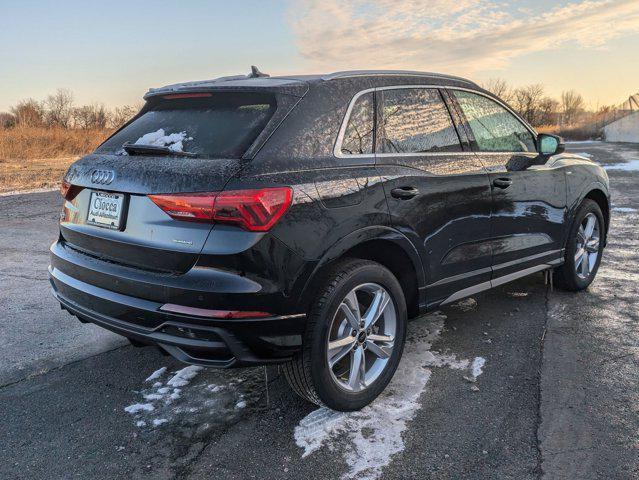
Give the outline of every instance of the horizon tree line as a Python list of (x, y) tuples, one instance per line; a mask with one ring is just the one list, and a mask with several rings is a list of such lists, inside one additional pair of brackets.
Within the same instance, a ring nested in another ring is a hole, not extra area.
[[(30, 98), (19, 101), (6, 112), (0, 112), (0, 128), (27, 127), (75, 129), (95, 129), (118, 128), (125, 123), (139, 111), (142, 105), (125, 105), (109, 109), (100, 103), (75, 106), (73, 93), (67, 89), (61, 88), (41, 101)], [(562, 128), (580, 125), (600, 126), (616, 116), (617, 106), (603, 106), (594, 111), (588, 111), (584, 97), (574, 90), (563, 91), (558, 100), (545, 94), (545, 87), (541, 84), (532, 84), (519, 87), (511, 87), (504, 79), (492, 78), (480, 85), (506, 102), (528, 122), (535, 127), (554, 126)]]
[(17, 127), (77, 129), (113, 129), (118, 128), (139, 112), (141, 106), (125, 105), (109, 109), (100, 103), (96, 103), (76, 106), (74, 100), (74, 95), (70, 90), (61, 88), (41, 101), (30, 98), (19, 101), (6, 112), (0, 112), (0, 129), (5, 129)]

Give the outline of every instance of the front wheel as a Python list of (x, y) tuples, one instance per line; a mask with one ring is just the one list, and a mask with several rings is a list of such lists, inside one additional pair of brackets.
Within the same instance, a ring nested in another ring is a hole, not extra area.
[(561, 267), (555, 270), (554, 280), (558, 287), (571, 291), (578, 291), (583, 290), (591, 284), (595, 277), (599, 267), (603, 251), (605, 235), (605, 225), (603, 215), (598, 204), (590, 199), (585, 199), (579, 207), (570, 231), (566, 247), (565, 262)]
[(400, 284), (391, 272), (380, 264), (368, 260), (348, 259), (336, 265), (328, 276), (309, 312), (304, 340), (301, 353), (284, 367), (285, 376), (295, 392), (302, 397), (319, 405), (325, 405), (334, 410), (347, 411), (360, 409), (374, 400), (387, 386), (399, 364), (405, 341), (407, 316), (404, 296)]

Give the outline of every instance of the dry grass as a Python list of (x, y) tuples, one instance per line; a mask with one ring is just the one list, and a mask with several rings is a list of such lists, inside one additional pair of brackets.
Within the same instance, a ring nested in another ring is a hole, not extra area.
[(542, 133), (546, 133), (558, 135), (567, 140), (572, 140), (576, 141), (583, 140), (589, 140), (596, 139), (601, 137), (601, 131), (594, 125), (574, 125), (570, 126), (550, 125), (546, 125), (542, 126), (536, 127), (537, 132)]
[(0, 193), (28, 190), (43, 188), (55, 188), (59, 187), (62, 177), (71, 163), (79, 157), (74, 156), (72, 157), (67, 157), (24, 160), (0, 160)]
[(19, 127), (0, 131), (0, 193), (18, 190), (26, 190), (40, 188), (54, 188), (58, 186), (62, 176), (70, 164), (77, 158), (94, 150), (112, 131), (107, 129), (99, 130), (70, 130), (58, 128), (31, 128)]
[(92, 130), (53, 128), (39, 128), (17, 127), (0, 131), (0, 160), (50, 158), (76, 156), (84, 155), (94, 150), (112, 131), (108, 129)]

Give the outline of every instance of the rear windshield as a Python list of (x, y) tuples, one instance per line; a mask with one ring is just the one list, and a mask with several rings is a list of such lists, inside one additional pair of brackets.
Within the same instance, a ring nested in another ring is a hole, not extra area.
[(172, 151), (193, 153), (203, 157), (240, 158), (264, 128), (276, 109), (274, 96), (267, 94), (239, 93), (209, 93), (193, 98), (180, 98), (180, 94), (151, 99), (140, 116), (112, 136), (97, 149), (97, 153), (111, 153), (127, 155), (122, 146), (126, 143), (167, 147)]

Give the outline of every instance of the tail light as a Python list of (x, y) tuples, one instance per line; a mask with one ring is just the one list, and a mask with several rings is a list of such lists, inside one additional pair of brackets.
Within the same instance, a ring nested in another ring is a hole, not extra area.
[(251, 190), (238, 190), (218, 192), (160, 195), (149, 195), (150, 199), (171, 217), (178, 220), (201, 222), (212, 222), (234, 224), (250, 231), (269, 231), (284, 214), (290, 206), (292, 199), (292, 190), (289, 186)]
[(63, 179), (60, 188), (60, 192), (63, 198), (68, 201), (72, 201), (80, 192), (84, 188), (79, 186), (72, 184)]

